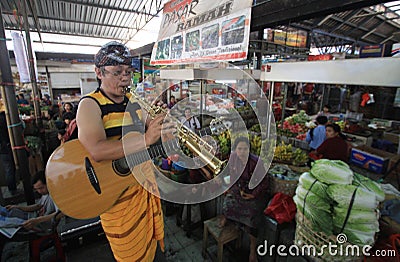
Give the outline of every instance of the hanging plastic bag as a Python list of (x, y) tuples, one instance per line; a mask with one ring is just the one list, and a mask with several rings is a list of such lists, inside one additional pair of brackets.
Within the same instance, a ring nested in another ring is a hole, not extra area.
[(267, 208), (264, 210), (264, 214), (269, 216), (273, 218), (280, 224), (291, 221), (294, 219), (296, 212), (296, 206), (291, 196), (279, 192), (274, 195), (274, 196)]

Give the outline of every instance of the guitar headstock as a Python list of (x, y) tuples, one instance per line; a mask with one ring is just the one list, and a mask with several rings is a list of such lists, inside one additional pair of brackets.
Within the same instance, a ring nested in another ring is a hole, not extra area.
[(217, 118), (215, 118), (210, 122), (210, 126), (209, 126), (212, 135), (218, 135), (228, 130), (227, 126), (225, 125), (221, 119)]

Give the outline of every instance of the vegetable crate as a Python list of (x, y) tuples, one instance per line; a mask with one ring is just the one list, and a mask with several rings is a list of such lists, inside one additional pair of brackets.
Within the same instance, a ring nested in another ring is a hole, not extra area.
[(269, 180), (271, 196), (279, 192), (286, 194), (290, 196), (294, 196), (298, 183), (298, 181), (296, 180), (285, 180), (277, 178), (278, 177), (269, 176)]
[[(339, 261), (348, 262), (359, 262), (363, 261), (362, 250), (362, 245), (358, 248), (360, 256), (357, 256), (357, 252), (352, 253), (353, 247), (356, 246), (346, 242), (342, 244), (338, 243), (339, 237), (333, 235), (329, 236), (322, 232), (315, 232), (312, 228), (311, 222), (303, 215), (301, 211), (297, 210), (296, 217), (295, 246), (296, 244), (301, 251), (304, 246), (305, 251), (312, 250), (308, 247), (315, 247), (315, 256), (312, 254), (303, 254), (317, 262), (335, 262)], [(329, 244), (333, 245), (337, 245), (337, 248), (333, 248), (333, 251), (337, 251), (337, 255), (332, 255), (329, 251)], [(348, 254), (346, 254), (346, 247), (348, 247)], [(343, 254), (340, 257), (340, 252)]]

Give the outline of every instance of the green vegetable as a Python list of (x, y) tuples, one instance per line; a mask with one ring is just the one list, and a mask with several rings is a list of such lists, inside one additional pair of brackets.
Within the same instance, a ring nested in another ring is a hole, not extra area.
[(314, 162), (314, 163), (311, 169), (311, 174), (318, 180), (327, 184), (341, 184), (348, 185), (352, 183), (353, 179), (353, 173), (347, 164), (342, 161), (338, 160), (332, 160), (322, 159)]
[(384, 192), (378, 183), (375, 182), (368, 178), (357, 173), (354, 173), (354, 176), (353, 185), (362, 187), (363, 188), (376, 194), (376, 197), (379, 202), (383, 201), (385, 198), (385, 194)]
[[(378, 220), (379, 216), (376, 210), (372, 209), (364, 209), (362, 210), (353, 208), (350, 214), (347, 222), (350, 223), (373, 223)], [(343, 224), (347, 213), (347, 208), (334, 207), (333, 218), (334, 221), (340, 224)]]
[[(346, 229), (350, 231), (353, 231), (362, 232), (366, 234), (370, 234), (374, 236), (375, 232), (379, 232), (379, 224), (377, 220), (376, 220), (372, 223), (346, 223), (345, 228)], [(343, 225), (342, 223), (338, 223), (338, 221), (333, 220), (334, 230), (335, 233), (340, 233), (340, 231)]]
[(375, 232), (371, 233), (362, 232), (354, 230), (344, 229), (342, 233), (346, 234), (347, 238), (349, 243), (353, 244), (362, 245), (373, 245), (375, 241)]
[[(349, 207), (352, 197), (354, 190), (358, 187), (351, 185), (330, 185), (327, 190), (329, 197), (333, 199), (337, 203), (339, 207), (345, 209)], [(356, 193), (353, 205), (353, 208), (358, 209), (375, 209), (378, 204), (375, 194), (369, 191), (359, 187)]]
[(311, 187), (311, 192), (312, 192), (316, 195), (325, 200), (328, 201), (329, 198), (326, 191), (328, 187), (329, 186), (319, 181), (315, 182), (317, 180), (308, 172), (304, 172), (300, 177), (299, 182), (299, 186), (303, 187), (304, 189), (309, 190)]
[(299, 198), (300, 197), (296, 195), (292, 198), (296, 204), (298, 211), (303, 212), (304, 215), (311, 223), (312, 228), (317, 232), (323, 232), (328, 235), (332, 234), (333, 227), (332, 222), (332, 218), (331, 214), (327, 211), (320, 209), (316, 208), (313, 206), (306, 204), (306, 205), (303, 209), (303, 203), (304, 203), (303, 199)]
[(304, 199), (306, 200), (305, 202), (306, 208), (308, 204), (314, 208), (315, 208), (328, 211), (329, 213), (330, 211), (330, 204), (327, 202), (322, 198), (310, 191), (298, 186), (296, 190), (296, 194), (299, 198), (304, 204)]

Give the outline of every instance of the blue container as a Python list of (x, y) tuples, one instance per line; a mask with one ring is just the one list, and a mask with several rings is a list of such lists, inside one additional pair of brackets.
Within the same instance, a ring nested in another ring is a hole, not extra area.
[(184, 163), (179, 161), (178, 162), (174, 162), (172, 165), (172, 169), (178, 171), (184, 171), (187, 169), (185, 168), (184, 167)]

